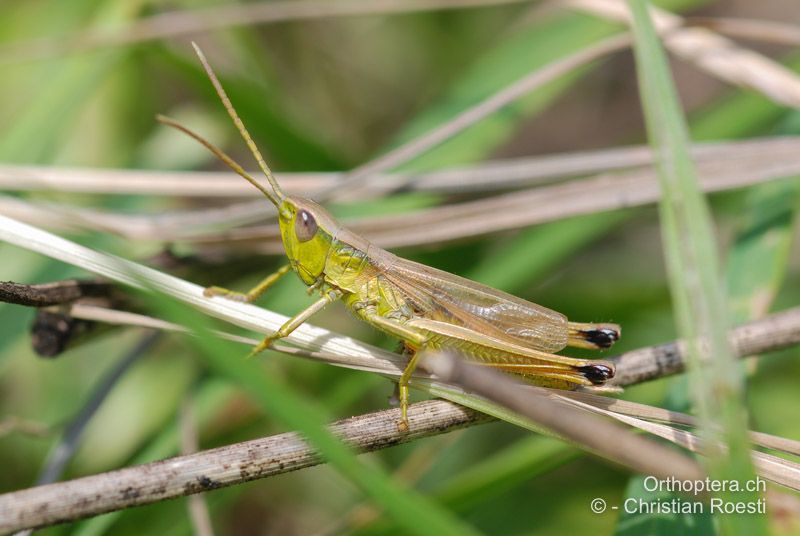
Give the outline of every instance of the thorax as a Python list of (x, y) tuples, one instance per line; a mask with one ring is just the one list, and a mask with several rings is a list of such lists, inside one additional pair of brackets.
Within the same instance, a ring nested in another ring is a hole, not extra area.
[(392, 317), (410, 317), (411, 311), (405, 298), (383, 274), (382, 266), (391, 261), (393, 255), (370, 244), (365, 238), (349, 233), (342, 237), (335, 237), (325, 265), (325, 284), (338, 288), (345, 292), (344, 300), (345, 304), (355, 309), (366, 307), (373, 308), (378, 315)]
[(324, 271), (325, 282), (329, 285), (339, 288), (348, 293), (358, 293), (371, 279), (375, 278), (378, 272), (370, 261), (369, 252), (371, 244), (367, 240), (345, 231), (342, 235), (334, 237), (327, 255)]

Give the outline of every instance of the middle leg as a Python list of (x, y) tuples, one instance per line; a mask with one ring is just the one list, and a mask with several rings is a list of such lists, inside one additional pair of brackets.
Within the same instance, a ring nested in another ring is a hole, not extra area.
[(401, 412), (401, 417), (398, 427), (401, 431), (407, 431), (409, 427), (408, 418), (409, 390), (409, 384), (414, 371), (418, 365), (419, 357), (427, 345), (428, 339), (424, 333), (405, 325), (398, 320), (384, 317), (377, 314), (374, 309), (369, 307), (362, 310), (360, 314), (365, 321), (411, 345), (415, 349), (398, 381), (398, 390)]

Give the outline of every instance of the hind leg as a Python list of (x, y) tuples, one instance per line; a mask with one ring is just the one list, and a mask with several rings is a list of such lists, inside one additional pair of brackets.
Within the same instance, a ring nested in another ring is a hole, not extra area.
[(575, 347), (593, 349), (606, 349), (611, 347), (620, 337), (620, 327), (616, 324), (605, 323), (601, 324), (568, 322), (568, 346)]
[(601, 389), (607, 380), (614, 376), (613, 366), (606, 362), (599, 362), (589, 365), (571, 368), (557, 367), (546, 364), (475, 362), (475, 366), (484, 366), (523, 377), (532, 384), (540, 386), (568, 390), (573, 390), (579, 387), (588, 387), (594, 390)]

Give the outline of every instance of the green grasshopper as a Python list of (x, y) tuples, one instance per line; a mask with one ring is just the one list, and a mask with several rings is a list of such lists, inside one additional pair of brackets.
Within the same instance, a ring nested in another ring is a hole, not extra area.
[(401, 340), (410, 360), (397, 383), (401, 412), (400, 429), (408, 429), (407, 412), (410, 380), (423, 350), (447, 349), (455, 351), (471, 361), (522, 376), (532, 383), (565, 389), (601, 387), (616, 372), (611, 362), (582, 360), (553, 354), (567, 346), (595, 349), (609, 348), (619, 337), (620, 329), (616, 324), (573, 323), (560, 313), (455, 275), (395, 256), (345, 228), (325, 209), (311, 200), (284, 194), (200, 49), (195, 45), (197, 54), (226, 109), (253, 154), (272, 189), (265, 188), (227, 155), (197, 134), (170, 119), (159, 116), (159, 121), (184, 132), (205, 146), (232, 169), (258, 189), (276, 206), (282, 240), (289, 262), (245, 294), (219, 287), (208, 287), (206, 296), (220, 296), (251, 303), (287, 273), (292, 269), (309, 288), (309, 292), (318, 291), (321, 297), (307, 308), (288, 320), (278, 331), (268, 336), (250, 352), (254, 355), (268, 348), (275, 341), (288, 335), (331, 302), (342, 301), (357, 317), (384, 332)]

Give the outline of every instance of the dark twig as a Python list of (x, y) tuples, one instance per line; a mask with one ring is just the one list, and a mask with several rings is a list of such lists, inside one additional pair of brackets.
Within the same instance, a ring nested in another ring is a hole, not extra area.
[[(72, 279), (40, 284), (23, 284), (11, 282), (0, 282), (0, 302), (40, 308), (69, 304), (80, 301), (90, 301), (96, 305), (112, 308), (118, 305), (122, 300), (122, 293), (116, 291), (112, 285), (98, 280), (81, 280)], [(55, 357), (95, 328), (95, 323), (73, 318), (63, 310), (44, 310), (40, 309), (35, 316), (31, 329), (32, 347), (37, 354), (43, 357)]]
[(98, 334), (98, 324), (90, 321), (75, 318), (63, 311), (55, 311), (39, 309), (36, 313), (30, 330), (32, 348), (40, 357), (53, 358), (59, 356), (69, 348), (77, 345), (86, 340), (89, 334)]
[[(117, 509), (140, 505), (304, 468), (320, 463), (318, 456), (294, 433), (288, 433), (153, 463), (57, 484), (0, 495), (0, 532), (48, 525), (82, 518)], [(397, 431), (398, 410), (389, 410), (351, 418), (332, 425), (333, 430), (357, 449), (366, 452), (488, 421), (492, 418), (449, 402), (435, 400), (412, 405), (409, 414), (412, 432), (404, 434)], [(737, 355), (742, 356), (777, 350), (800, 343), (800, 308), (793, 308), (735, 328), (731, 335)], [(679, 344), (668, 344), (636, 350), (611, 359), (617, 363), (616, 385), (628, 385), (679, 372), (685, 367)]]
[(470, 363), (446, 352), (439, 352), (422, 356), (421, 365), (436, 375), (441, 381), (461, 387), (466, 391), (483, 397), (505, 407), (554, 433), (558, 436), (602, 457), (640, 473), (665, 478), (673, 477), (679, 480), (692, 480), (701, 479), (706, 475), (697, 462), (676, 450), (643, 436), (636, 435), (623, 426), (592, 415), (571, 405), (550, 397), (545, 389), (528, 385), (506, 374)]
[[(111, 511), (205, 491), (320, 464), (320, 458), (297, 433), (291, 432), (120, 470), (0, 495), (0, 533), (50, 525), (79, 519)], [(412, 405), (409, 409), (410, 432), (400, 434), (397, 429), (400, 410), (388, 410), (339, 421), (331, 426), (332, 431), (357, 450), (367, 452), (399, 444), (473, 424), (490, 421), (490, 417), (449, 402), (429, 401)]]
[[(734, 328), (729, 335), (736, 355), (743, 357), (765, 352), (774, 351), (800, 344), (800, 306), (776, 313)], [(635, 384), (683, 372), (686, 368), (684, 345), (676, 340), (662, 345), (646, 347), (628, 352), (619, 356), (610, 358), (616, 365), (617, 373), (610, 383), (615, 385), (624, 386)]]
[(42, 284), (20, 284), (12, 282), (0, 282), (0, 302), (37, 307), (42, 307), (72, 302), (85, 297), (109, 297), (113, 289), (112, 285), (100, 281), (72, 279)]

